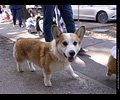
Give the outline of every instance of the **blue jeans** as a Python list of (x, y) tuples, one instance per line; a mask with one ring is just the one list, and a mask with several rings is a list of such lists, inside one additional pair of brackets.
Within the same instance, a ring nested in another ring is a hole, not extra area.
[(22, 22), (20, 9), (11, 9), (11, 10), (13, 17), (13, 22), (15, 26), (16, 24), (16, 14), (17, 16), (19, 21), (19, 25), (21, 28)]
[[(53, 22), (54, 10), (56, 5), (42, 5), (43, 12), (44, 16), (43, 21), (43, 26), (44, 34), (46, 42), (49, 42), (53, 40), (53, 37), (51, 31), (51, 27)], [(75, 27), (75, 23), (74, 22), (72, 9), (71, 5), (58, 5), (58, 10), (59, 8), (62, 17), (65, 23), (66, 27), (68, 33), (74, 33), (76, 31)]]

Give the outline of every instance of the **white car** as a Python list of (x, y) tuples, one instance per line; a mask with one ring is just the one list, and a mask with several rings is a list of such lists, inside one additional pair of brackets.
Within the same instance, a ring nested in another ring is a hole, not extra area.
[(110, 21), (118, 19), (116, 17), (116, 12), (117, 8), (116, 10), (116, 5), (76, 5), (72, 5), (73, 14), (73, 18), (76, 19), (78, 19), (78, 6), (79, 6), (79, 19), (89, 20), (93, 20), (97, 21), (101, 23), (105, 23), (109, 21)]

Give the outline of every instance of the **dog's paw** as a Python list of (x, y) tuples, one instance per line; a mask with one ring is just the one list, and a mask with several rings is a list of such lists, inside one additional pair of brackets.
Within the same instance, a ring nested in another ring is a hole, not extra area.
[(33, 67), (31, 68), (30, 69), (31, 72), (35, 72), (37, 70)]
[(79, 75), (75, 74), (72, 76), (72, 79), (79, 79), (80, 78)]
[(45, 86), (49, 87), (53, 85), (52, 84), (50, 81), (44, 81)]
[(25, 71), (21, 68), (18, 68), (18, 72), (23, 72)]
[(18, 72), (24, 72), (24, 70), (18, 70)]
[(17, 63), (17, 68), (18, 72), (24, 72), (23, 68), (22, 68), (21, 64)]

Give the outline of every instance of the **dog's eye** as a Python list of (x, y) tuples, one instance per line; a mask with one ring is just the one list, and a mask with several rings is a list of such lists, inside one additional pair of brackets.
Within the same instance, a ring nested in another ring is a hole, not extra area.
[(76, 47), (77, 44), (76, 40), (75, 42), (74, 40), (73, 45), (75, 45)]
[(65, 40), (63, 43), (64, 46), (67, 46), (68, 44)]

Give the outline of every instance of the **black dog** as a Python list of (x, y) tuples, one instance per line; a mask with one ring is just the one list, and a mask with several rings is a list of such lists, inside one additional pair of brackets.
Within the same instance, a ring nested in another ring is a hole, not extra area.
[(40, 32), (43, 34), (42, 30), (40, 29), (39, 22), (41, 19), (41, 17), (39, 15), (36, 19), (36, 28), (37, 32), (39, 35), (40, 37)]
[[(43, 34), (43, 33), (39, 25), (39, 21), (42, 20), (43, 20), (39, 15), (36, 19), (36, 29), (39, 36)], [(54, 24), (57, 25), (55, 20), (54, 18), (52, 25)], [(40, 35), (40, 33), (41, 33), (41, 34)]]

